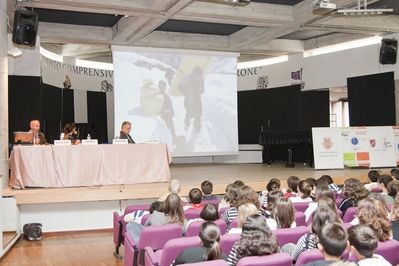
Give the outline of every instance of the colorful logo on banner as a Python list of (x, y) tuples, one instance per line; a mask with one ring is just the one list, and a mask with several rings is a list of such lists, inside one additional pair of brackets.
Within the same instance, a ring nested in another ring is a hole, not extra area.
[(354, 137), (351, 139), (351, 143), (354, 145), (357, 145), (359, 142), (358, 138)]
[(375, 148), (376, 144), (376, 139), (369, 139), (370, 146), (373, 148)]
[(325, 137), (324, 139), (323, 137), (323, 141), (322, 144), (324, 148), (324, 149), (328, 150), (332, 148), (333, 146), (333, 142), (331, 138), (329, 137)]

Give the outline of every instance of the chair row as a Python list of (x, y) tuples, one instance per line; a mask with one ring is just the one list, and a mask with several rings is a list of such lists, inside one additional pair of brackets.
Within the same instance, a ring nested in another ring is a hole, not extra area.
[[(181, 238), (182, 230), (178, 224), (168, 224), (168, 225), (145, 227), (141, 234), (139, 243), (137, 245), (129, 234), (125, 234), (125, 266), (138, 265), (133, 262), (137, 262), (140, 266), (146, 261), (145, 265), (170, 265), (181, 251), (189, 247), (195, 247), (200, 246), (200, 241), (198, 236), (185, 237)], [(281, 229), (274, 230), (273, 233), (276, 237), (280, 246), (282, 246), (287, 243), (297, 243), (297, 242), (301, 236), (309, 232), (308, 227), (300, 226), (295, 228)], [(230, 252), (235, 242), (239, 240), (241, 234), (226, 234), (221, 236), (221, 240), (220, 243), (224, 254), (228, 255)]]

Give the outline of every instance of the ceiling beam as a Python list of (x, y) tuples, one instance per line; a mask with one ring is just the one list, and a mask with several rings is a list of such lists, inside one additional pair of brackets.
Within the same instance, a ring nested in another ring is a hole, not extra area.
[(159, 10), (163, 16), (158, 18), (150, 18), (141, 16), (137, 17), (132, 17), (122, 18), (113, 28), (114, 42), (122, 44), (125, 43), (132, 44), (141, 38), (146, 36), (152, 32), (158, 27), (165, 22), (172, 16), (194, 1), (195, 0), (152, 0), (150, 9)]
[(340, 43), (345, 42), (356, 40), (368, 37), (370, 37), (370, 35), (360, 34), (354, 34), (339, 33), (335, 34), (332, 34), (325, 36), (320, 37), (311, 39), (304, 42), (304, 50), (309, 50), (325, 46), (332, 45)]
[(38, 34), (40, 37), (41, 42), (56, 43), (70, 43), (93, 44), (110, 44), (112, 40), (112, 29), (107, 27), (84, 26), (80, 25), (75, 25), (52, 23), (40, 22), (38, 28)]

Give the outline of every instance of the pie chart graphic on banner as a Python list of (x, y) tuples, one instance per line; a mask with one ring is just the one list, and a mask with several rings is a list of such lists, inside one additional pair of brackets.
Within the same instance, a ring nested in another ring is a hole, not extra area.
[(357, 145), (359, 142), (358, 138), (354, 137), (351, 139), (351, 143), (354, 145)]

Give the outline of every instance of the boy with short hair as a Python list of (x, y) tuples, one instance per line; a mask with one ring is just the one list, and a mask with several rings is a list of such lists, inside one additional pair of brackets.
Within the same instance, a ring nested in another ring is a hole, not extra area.
[(318, 248), (323, 255), (325, 260), (320, 260), (311, 262), (305, 265), (308, 266), (319, 266), (330, 265), (338, 261), (341, 261), (341, 257), (347, 247), (348, 243), (348, 237), (346, 232), (344, 228), (340, 224), (336, 223), (328, 223), (322, 227), (319, 237), (319, 243), (317, 244)]
[(378, 244), (378, 238), (374, 230), (367, 225), (363, 224), (359, 224), (351, 227), (348, 230), (349, 241), (350, 245), (350, 249), (357, 259), (359, 266), (391, 266), (391, 264), (378, 254), (374, 254), (377, 248)]
[(201, 209), (203, 208), (203, 204), (201, 204), (202, 199), (203, 195), (200, 189), (196, 188), (194, 188), (189, 191), (189, 198), (190, 204), (187, 205), (183, 207), (184, 210), (191, 209), (189, 208)]
[(207, 180), (206, 180), (201, 183), (201, 189), (203, 193), (203, 198), (201, 198), (205, 201), (209, 201), (216, 200), (219, 199), (215, 196), (217, 195), (212, 195), (213, 189), (213, 183), (211, 181)]

